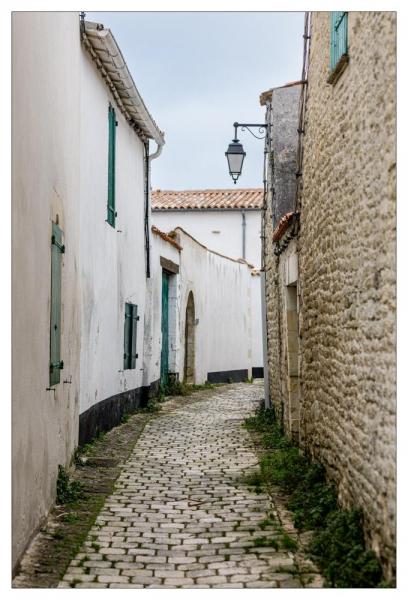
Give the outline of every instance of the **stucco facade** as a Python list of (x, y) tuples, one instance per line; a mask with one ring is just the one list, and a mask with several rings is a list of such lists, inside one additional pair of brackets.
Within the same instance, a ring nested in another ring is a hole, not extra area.
[[(395, 58), (396, 16), (390, 12), (352, 12), (348, 14), (348, 62), (334, 84), (329, 82), (330, 16), (328, 12), (312, 13), (309, 64), (307, 76), (305, 117), (299, 125), (293, 120), (293, 135), (300, 126), (303, 148), (303, 162), (296, 167), (301, 181), (296, 198), (291, 197), (289, 211), (300, 211), (299, 219), (292, 216), (285, 233), (273, 241), (273, 224), (267, 223), (268, 336), (270, 391), (272, 400), (288, 431), (298, 440), (302, 449), (325, 465), (329, 477), (337, 483), (341, 505), (361, 507), (364, 511), (367, 540), (381, 559), (389, 580), (395, 573), (395, 243), (395, 170)], [(297, 149), (291, 144), (292, 157), (296, 157)], [(271, 95), (273, 109), (274, 90)]]
[[(181, 228), (176, 228), (171, 238), (157, 229), (154, 236), (153, 251), (154, 288), (153, 299), (152, 372), (160, 373), (160, 353), (163, 342), (160, 324), (162, 320), (162, 306), (161, 299), (163, 270), (168, 272), (169, 280), (168, 326), (169, 350), (168, 371), (171, 378), (191, 383), (244, 381), (252, 376), (253, 370), (257, 349), (253, 347), (254, 307), (259, 300), (259, 273), (244, 261), (237, 261), (219, 254), (207, 248)], [(180, 248), (175, 248), (172, 244), (173, 239)]]
[[(117, 406), (125, 401), (124, 395), (137, 406), (142, 387), (151, 385), (150, 377), (144, 378), (143, 356), (146, 297), (146, 264), (144, 232), (144, 196), (145, 174), (144, 146), (142, 141), (128, 124), (88, 53), (81, 52), (81, 122), (83, 134), (81, 140), (81, 200), (80, 204), (81, 304), (82, 320), (81, 341), (80, 440), (82, 444), (91, 436), (95, 435), (103, 424), (98, 416), (101, 411), (120, 417)], [(116, 201), (115, 210), (117, 214), (113, 228), (107, 220), (108, 162), (108, 112), (109, 104), (115, 107), (116, 123), (115, 191)], [(124, 369), (124, 332), (125, 306), (127, 302), (137, 306), (138, 314), (136, 349), (138, 356), (135, 369)]]
[[(150, 329), (145, 330), (151, 299), (148, 268), (148, 257), (151, 244), (147, 238), (150, 213), (147, 151), (150, 138), (161, 146), (165, 140), (139, 97), (112, 34), (102, 26), (80, 21), (77, 13), (13, 13), (12, 92), (13, 96), (12, 251), (12, 301), (13, 525), (13, 568), (55, 500), (58, 464), (68, 468), (76, 446), (90, 440), (94, 435), (119, 423), (122, 414), (138, 407), (158, 385), (157, 374), (144, 357), (144, 346), (149, 347)], [(124, 359), (126, 333), (125, 308), (127, 303), (138, 307), (136, 342), (130, 352), (137, 354), (135, 363), (125, 368)], [(120, 97), (124, 87), (112, 84), (108, 70), (116, 70), (133, 85), (132, 99), (124, 105)], [(115, 112), (115, 156), (113, 169), (108, 165), (112, 144), (108, 141), (110, 106)], [(108, 191), (113, 180), (116, 198), (114, 227), (108, 221)], [(115, 54), (115, 61), (104, 67), (101, 61), (109, 54)], [(102, 48), (100, 59), (94, 49)]]
[(182, 228), (209, 248), (235, 259), (243, 258), (259, 269), (261, 261), (261, 210), (244, 210), (244, 218), (241, 210), (182, 210), (152, 210), (152, 221), (160, 230), (169, 231), (178, 226)]
[[(183, 249), (181, 257), (181, 304), (180, 331), (185, 332), (186, 305), (190, 291), (193, 293), (195, 309), (195, 340), (196, 346), (195, 359), (195, 374), (197, 384), (207, 381), (228, 381), (229, 378), (241, 380), (252, 376), (253, 365), (252, 348), (252, 269), (247, 263), (235, 261), (220, 255), (204, 247), (180, 228), (175, 229)], [(180, 365), (184, 365), (185, 344), (180, 344)]]
[[(152, 192), (152, 222), (160, 229), (168, 232), (179, 227), (189, 234), (196, 240), (210, 250), (235, 260), (244, 259), (258, 270), (261, 264), (261, 207), (263, 200), (263, 189), (241, 190), (197, 190), (178, 192), (168, 192), (168, 198), (165, 191)], [(251, 366), (254, 370), (254, 376), (258, 377), (263, 375), (262, 323), (261, 310), (261, 291), (260, 276), (257, 274), (252, 277), (251, 301), (252, 305), (250, 316), (251, 346)], [(214, 282), (221, 286), (228, 296), (227, 283), (221, 280), (217, 271), (210, 270)], [(185, 203), (189, 208), (174, 208), (172, 203), (177, 205)], [(227, 303), (240, 302), (238, 290), (236, 299), (231, 298)], [(205, 206), (197, 209), (201, 201)]]
[[(79, 156), (80, 122), (79, 113), (80, 61), (81, 52), (77, 13), (13, 13), (12, 20), (12, 164), (12, 394), (13, 552), (12, 561), (14, 565), (49, 509), (55, 497), (58, 464), (67, 465), (77, 443), (79, 399), (79, 329), (80, 325), (79, 244)], [(61, 258), (62, 268), (61, 297), (63, 306), (61, 326), (61, 354), (64, 364), (60, 384), (50, 388), (51, 239), (53, 222), (58, 224), (63, 233), (64, 253)]]

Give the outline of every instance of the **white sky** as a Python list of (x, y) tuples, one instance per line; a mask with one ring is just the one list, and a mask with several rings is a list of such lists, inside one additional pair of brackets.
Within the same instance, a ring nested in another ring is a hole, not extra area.
[[(157, 124), (165, 132), (166, 144), (160, 157), (152, 163), (152, 185), (154, 189), (192, 189), (233, 187), (224, 153), (233, 135), (232, 122), (263, 123), (265, 110), (258, 104), (261, 91), (301, 78), (304, 12), (90, 12), (85, 16), (87, 20), (100, 22), (110, 28), (120, 47), (140, 93)], [(239, 137), (247, 153), (242, 174), (236, 187), (262, 187), (263, 142), (256, 140), (247, 132), (241, 132)]]

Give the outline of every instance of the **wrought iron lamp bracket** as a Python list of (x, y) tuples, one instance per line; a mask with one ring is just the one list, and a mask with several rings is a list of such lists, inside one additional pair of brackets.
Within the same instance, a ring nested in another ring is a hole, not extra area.
[[(235, 122), (233, 125), (235, 129), (235, 136), (233, 141), (238, 142), (237, 133), (238, 127), (242, 131), (247, 130), (257, 139), (263, 139), (267, 136), (268, 128), (268, 124), (253, 124), (241, 123)], [(262, 134), (264, 133), (265, 135), (258, 136), (251, 131), (252, 128), (258, 129), (258, 133)]]

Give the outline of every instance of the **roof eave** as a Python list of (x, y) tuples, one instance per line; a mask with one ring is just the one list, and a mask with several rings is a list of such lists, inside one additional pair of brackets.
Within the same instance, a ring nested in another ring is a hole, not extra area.
[(113, 94), (118, 105), (128, 122), (136, 131), (142, 139), (153, 139), (160, 147), (165, 144), (164, 133), (160, 130), (148, 111), (144, 102), (138, 91), (121, 52), (111, 31), (100, 24), (85, 21), (82, 31), (82, 40), (84, 44)]

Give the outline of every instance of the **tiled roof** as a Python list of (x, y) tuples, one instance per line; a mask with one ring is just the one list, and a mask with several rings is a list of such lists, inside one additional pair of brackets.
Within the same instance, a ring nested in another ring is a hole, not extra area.
[(263, 189), (259, 188), (252, 188), (250, 189), (219, 189), (197, 190), (174, 191), (162, 190), (156, 190), (152, 192), (152, 210), (188, 209), (261, 209), (263, 202)]

